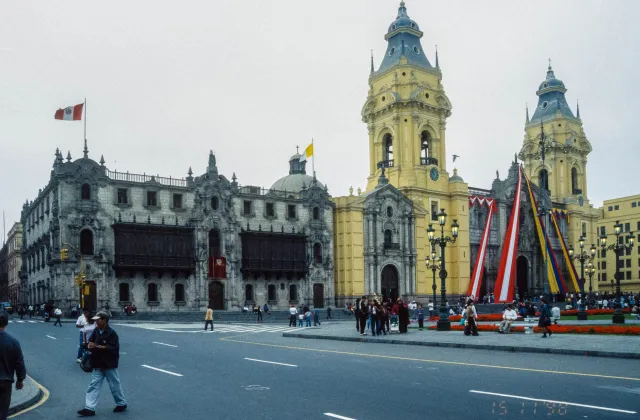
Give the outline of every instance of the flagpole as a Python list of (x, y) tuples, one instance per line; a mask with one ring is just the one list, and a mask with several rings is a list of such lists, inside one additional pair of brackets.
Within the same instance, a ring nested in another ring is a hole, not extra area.
[(87, 107), (86, 98), (85, 96), (84, 107), (84, 148), (85, 152), (87, 148), (86, 126), (87, 112)]
[(315, 170), (315, 155), (314, 144), (314, 140), (312, 137), (312, 167), (313, 175), (314, 179), (316, 175)]

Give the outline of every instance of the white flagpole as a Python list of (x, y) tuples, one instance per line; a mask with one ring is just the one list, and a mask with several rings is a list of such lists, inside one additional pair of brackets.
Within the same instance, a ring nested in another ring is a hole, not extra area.
[(315, 179), (315, 155), (314, 144), (314, 140), (312, 137), (312, 166), (313, 176)]
[(83, 105), (84, 111), (84, 148), (85, 154), (86, 156), (87, 146), (86, 125), (87, 113), (87, 107), (86, 98), (85, 96), (84, 107)]

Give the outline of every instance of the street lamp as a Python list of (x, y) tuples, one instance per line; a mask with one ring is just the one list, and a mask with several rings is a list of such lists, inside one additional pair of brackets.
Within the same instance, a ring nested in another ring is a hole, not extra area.
[[(436, 281), (436, 271), (440, 269), (441, 264), (440, 263), (440, 258), (436, 256), (435, 249), (432, 245), (431, 255), (426, 257), (425, 260), (426, 268), (432, 270), (433, 276), (433, 283), (432, 287), (433, 293), (433, 306), (435, 310), (436, 304), (436, 288), (437, 290)], [(431, 224), (430, 227), (432, 229)]]
[(589, 289), (591, 295), (592, 287), (592, 279), (594, 275), (596, 270), (594, 264), (590, 261), (587, 266), (586, 272), (589, 277), (590, 282), (589, 283)]
[[(580, 261), (581, 265), (581, 275), (580, 282), (582, 294), (579, 304), (579, 311), (577, 315), (577, 320), (587, 320), (587, 314), (585, 310), (584, 293), (584, 286), (585, 280), (584, 276), (585, 272), (585, 262), (591, 263), (594, 259), (596, 255), (596, 246), (592, 244), (590, 249), (590, 253), (587, 253), (584, 249), (585, 239), (582, 235), (578, 240), (580, 251), (579, 255), (574, 255), (574, 250), (572, 245), (570, 245), (568, 252), (571, 259)], [(589, 293), (591, 294), (592, 290), (590, 282)]]
[(433, 248), (437, 245), (441, 247), (440, 266), (441, 292), (440, 313), (437, 325), (437, 331), (449, 331), (451, 327), (446, 307), (446, 281), (447, 275), (445, 259), (445, 249), (448, 242), (452, 244), (456, 242), (459, 232), (459, 227), (457, 220), (453, 220), (451, 228), (452, 233), (451, 237), (444, 235), (444, 227), (446, 223), (447, 214), (443, 208), (437, 216), (441, 231), (441, 238), (435, 238), (435, 230), (431, 224), (427, 230), (427, 237)]
[(618, 220), (614, 226), (615, 243), (607, 246), (607, 236), (605, 231), (600, 237), (600, 245), (605, 253), (608, 250), (614, 250), (616, 257), (616, 269), (615, 273), (616, 289), (616, 299), (614, 305), (614, 313), (611, 322), (621, 324), (625, 321), (620, 299), (620, 283), (621, 279), (620, 266), (620, 256), (624, 251), (632, 252), (634, 245), (634, 237), (632, 232), (629, 232), (627, 239), (628, 244), (625, 244), (621, 237), (622, 231), (622, 225)]

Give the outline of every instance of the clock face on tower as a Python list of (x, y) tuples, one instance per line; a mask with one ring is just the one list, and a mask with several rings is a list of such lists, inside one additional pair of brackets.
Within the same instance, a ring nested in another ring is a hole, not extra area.
[(430, 177), (433, 181), (437, 181), (439, 178), (439, 172), (437, 168), (433, 167), (430, 171)]

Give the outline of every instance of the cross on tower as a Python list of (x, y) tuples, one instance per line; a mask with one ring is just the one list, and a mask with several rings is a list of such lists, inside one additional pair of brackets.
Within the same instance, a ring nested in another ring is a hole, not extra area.
[(296, 146), (296, 154), (299, 154), (299, 146)]

